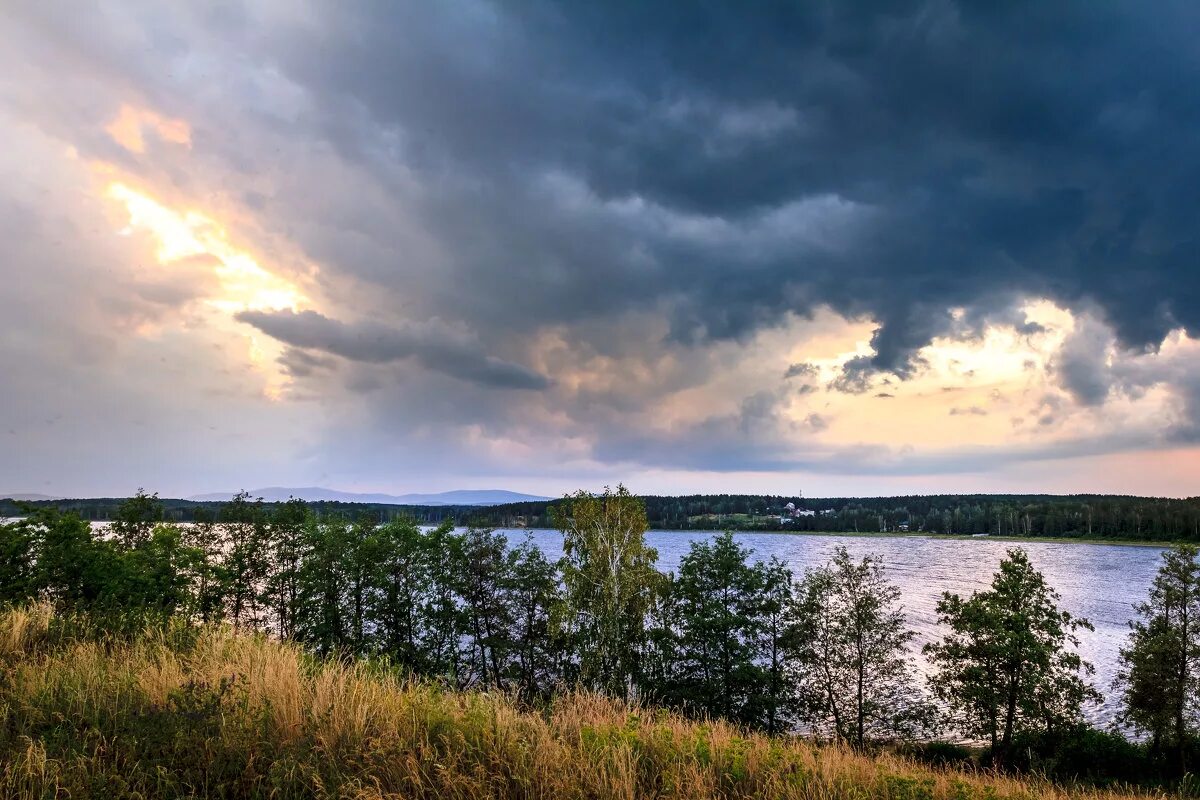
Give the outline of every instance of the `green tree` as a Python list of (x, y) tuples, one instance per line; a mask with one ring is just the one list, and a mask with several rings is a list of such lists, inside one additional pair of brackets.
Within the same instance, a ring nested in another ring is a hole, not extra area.
[(758, 563), (755, 568), (759, 575), (760, 590), (758, 597), (759, 634), (757, 660), (763, 670), (763, 688), (755, 704), (758, 708), (756, 716), (760, 725), (773, 736), (786, 730), (794, 711), (794, 690), (787, 679), (786, 670), (787, 653), (786, 644), (789, 633), (787, 621), (792, 599), (792, 573), (779, 558), (773, 557), (767, 561)]
[(110, 607), (116, 604), (115, 597), (123, 592), (129, 577), (115, 543), (95, 540), (88, 523), (73, 513), (62, 513), (53, 508), (40, 508), (26, 520), (37, 539), (37, 553), (33, 584), (41, 594), (62, 607), (80, 610), (98, 610), (103, 606)]
[(18, 520), (14, 522), (0, 524), (0, 603), (16, 603), (33, 599), (37, 592), (35, 577), (36, 537), (28, 520)]
[(346, 583), (346, 618), (348, 626), (348, 647), (358, 654), (366, 654), (370, 648), (368, 624), (374, 597), (374, 588), (378, 582), (379, 558), (383, 550), (382, 541), (377, 532), (378, 526), (372, 514), (360, 513), (354, 523), (348, 530), (339, 556)]
[(295, 636), (321, 653), (327, 655), (344, 648), (348, 640), (346, 556), (352, 545), (349, 523), (341, 516), (329, 515), (319, 519), (311, 518), (305, 523), (302, 550), (302, 560), (298, 581), (298, 599), (295, 627)]
[(856, 563), (845, 547), (837, 547), (830, 564), (810, 571), (797, 586), (789, 633), (788, 648), (803, 717), (815, 730), (862, 749), (870, 740), (906, 738), (918, 733), (930, 709), (917, 689), (908, 647), (915, 634), (907, 628), (902, 611), (897, 605), (900, 589), (886, 581), (882, 559), (869, 555)]
[(463, 639), (466, 632), (452, 565), (462, 563), (462, 537), (454, 532), (452, 521), (424, 533), (421, 554), (423, 559), (427, 593), (421, 608), (423, 625), (422, 660), (426, 674), (446, 681), (453, 685), (459, 684), (463, 679), (461, 662)]
[(461, 675), (462, 639), (465, 633), (456, 585), (455, 565), (461, 563), (462, 538), (454, 533), (452, 520), (425, 532), (411, 519), (397, 519), (380, 528), (374, 605), (372, 619), (380, 649), (396, 663), (416, 673), (457, 683)]
[(149, 495), (140, 487), (134, 497), (123, 500), (118, 507), (110, 528), (117, 541), (128, 550), (142, 546), (148, 542), (156, 525), (163, 520), (163, 509), (156, 493)]
[(380, 529), (381, 551), (378, 576), (379, 601), (374, 613), (380, 649), (396, 663), (413, 671), (421, 671), (423, 666), (421, 656), (422, 608), (430, 581), (426, 537), (414, 521), (407, 518), (398, 518), (387, 523)]
[(646, 617), (659, 576), (653, 565), (658, 553), (645, 545), (644, 534), (647, 527), (645, 505), (622, 485), (614, 491), (608, 488), (599, 497), (584, 491), (566, 497), (553, 511), (555, 524), (564, 534), (562, 572), (569, 613), (575, 624), (575, 646), (581, 683), (589, 688), (620, 697), (630, 697), (635, 691), (640, 675)]
[(974, 593), (968, 600), (947, 592), (937, 606), (940, 623), (950, 628), (944, 640), (926, 645), (924, 649), (937, 672), (930, 681), (935, 696), (944, 703), (957, 727), (966, 735), (989, 740), (994, 764), (1001, 767), (1010, 764), (1014, 737), (1051, 735), (1080, 722), (1082, 704), (1100, 697), (1085, 679), (1094, 669), (1073, 650), (1079, 644), (1074, 632), (1080, 628), (1091, 629), (1091, 624), (1057, 608), (1058, 595), (1031, 564), (1023, 549), (1010, 549), (988, 591)]
[(223, 594), (227, 601), (229, 618), (235, 628), (258, 628), (262, 622), (262, 602), (265, 592), (265, 582), (270, 568), (270, 545), (266, 517), (261, 499), (252, 501), (247, 493), (241, 492), (221, 508), (224, 561), (222, 575), (224, 579)]
[(1116, 684), (1122, 687), (1123, 720), (1139, 731), (1149, 734), (1151, 750), (1157, 753), (1166, 750), (1172, 754), (1173, 766), (1181, 776), (1187, 770), (1185, 744), (1195, 731), (1200, 687), (1200, 566), (1195, 545), (1185, 544), (1164, 552), (1162, 565), (1151, 586), (1147, 602), (1134, 606), (1139, 618), (1130, 622), (1131, 634), (1128, 646), (1121, 650), (1121, 667)]
[(464, 676), (467, 682), (487, 688), (498, 688), (504, 685), (515, 644), (513, 638), (516, 609), (513, 596), (513, 560), (509, 554), (505, 536), (490, 530), (472, 527), (463, 534), (459, 561), (455, 566), (458, 580), (457, 591), (461, 598), (464, 622), (470, 641), (467, 663), (468, 675)]
[(511, 551), (511, 612), (513, 619), (513, 667), (514, 679), (519, 696), (527, 702), (548, 697), (562, 682), (563, 637), (561, 631), (561, 617), (563, 602), (558, 572), (554, 564), (527, 538), (521, 545)]
[(287, 502), (279, 505), (271, 512), (268, 522), (268, 540), (271, 548), (266, 585), (267, 602), (272, 612), (274, 632), (283, 639), (295, 637), (297, 617), (300, 605), (301, 575), (305, 541), (305, 531), (311, 515), (307, 503), (302, 499), (290, 498)]
[(182, 530), (176, 525), (157, 525), (152, 531), (149, 538), (132, 551), (126, 551), (122, 556), (127, 562), (131, 590), (122, 602), (127, 608), (153, 614), (161, 619), (172, 616), (191, 607), (195, 601), (193, 577), (202, 558), (201, 551), (185, 544)]
[(210, 512), (202, 507), (195, 512), (192, 524), (183, 529), (184, 542), (197, 555), (193, 567), (193, 585), (190, 607), (187, 611), (188, 615), (205, 623), (223, 620), (228, 582), (223, 555), (223, 540), (221, 528), (215, 522)]
[(761, 627), (759, 608), (762, 586), (761, 573), (748, 562), (752, 551), (737, 544), (729, 531), (710, 541), (695, 541), (681, 561), (678, 576), (673, 583), (677, 621), (677, 669), (676, 702), (689, 710), (745, 723), (754, 722), (756, 701), (764, 683), (762, 671), (756, 660)]

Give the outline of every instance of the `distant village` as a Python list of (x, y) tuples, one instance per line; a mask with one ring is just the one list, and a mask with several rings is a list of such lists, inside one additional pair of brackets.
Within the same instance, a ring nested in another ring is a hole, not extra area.
[[(818, 510), (803, 508), (798, 508), (794, 502), (788, 502), (783, 508), (779, 518), (780, 525), (784, 525), (793, 520), (805, 517), (830, 516), (838, 514), (837, 509), (831, 508)], [(899, 522), (892, 530), (899, 532), (908, 532), (910, 527), (909, 522)], [(886, 524), (881, 517), (881, 523), (885, 532), (887, 531)]]

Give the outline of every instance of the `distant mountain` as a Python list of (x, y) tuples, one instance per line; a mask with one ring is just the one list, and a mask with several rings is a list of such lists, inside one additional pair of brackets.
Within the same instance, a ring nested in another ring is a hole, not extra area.
[[(260, 497), (269, 502), (281, 502), (293, 497), (310, 501), (322, 501), (403, 505), (423, 505), (434, 506), (445, 505), (486, 506), (529, 501), (543, 501), (551, 498), (495, 489), (475, 490), (457, 490), (438, 493), (394, 495), (384, 494), (343, 492), (319, 487), (267, 487), (248, 491), (249, 495), (254, 498)], [(226, 492), (197, 495), (186, 499), (194, 501), (226, 501), (233, 497), (233, 493)]]
[(0, 499), (8, 499), (18, 501), (37, 501), (60, 500), (64, 498), (57, 496), (53, 496), (35, 493), (0, 493)]

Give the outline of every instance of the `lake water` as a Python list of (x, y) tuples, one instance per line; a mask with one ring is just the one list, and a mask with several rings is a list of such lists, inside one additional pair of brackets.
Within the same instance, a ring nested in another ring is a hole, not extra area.
[[(844, 545), (855, 558), (874, 553), (883, 558), (888, 579), (901, 589), (903, 610), (916, 636), (918, 669), (925, 670), (919, 654), (920, 646), (940, 636), (934, 607), (945, 590), (965, 595), (987, 588), (1006, 550), (1019, 544), (982, 538), (955, 540), (920, 537), (853, 536), (751, 533), (736, 533), (737, 542), (754, 550), (755, 559), (778, 556), (799, 578), (805, 570), (828, 562), (836, 546)], [(1094, 684), (1106, 698), (1102, 705), (1088, 710), (1089, 721), (1106, 726), (1115, 716), (1117, 695), (1112, 689), (1120, 648), (1126, 644), (1133, 604), (1143, 602), (1161, 559), (1162, 547), (1062, 543), (1020, 542), (1034, 565), (1061, 596), (1060, 608), (1092, 622), (1095, 631), (1079, 630), (1080, 654), (1095, 666)], [(650, 531), (646, 541), (659, 552), (659, 570), (675, 571), (691, 542), (712, 538), (716, 533), (689, 531)], [(511, 542), (520, 542), (527, 533), (542, 550), (555, 557), (561, 554), (561, 534), (548, 530), (505, 530)]]

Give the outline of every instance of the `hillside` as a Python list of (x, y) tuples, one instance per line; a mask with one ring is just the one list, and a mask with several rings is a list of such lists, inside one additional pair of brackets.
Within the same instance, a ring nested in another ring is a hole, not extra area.
[(502, 695), (451, 692), (403, 679), (381, 667), (316, 660), (294, 647), (257, 636), (237, 636), (229, 627), (175, 628), (126, 638), (94, 634), (84, 622), (54, 617), (46, 607), (0, 612), (0, 796), (17, 800), (48, 797), (503, 798), (894, 798), (898, 799), (1113, 798), (1132, 796), (925, 766), (891, 755), (872, 757), (801, 741), (746, 733), (724, 723), (703, 724), (586, 695), (567, 696), (542, 712), (521, 711)]

